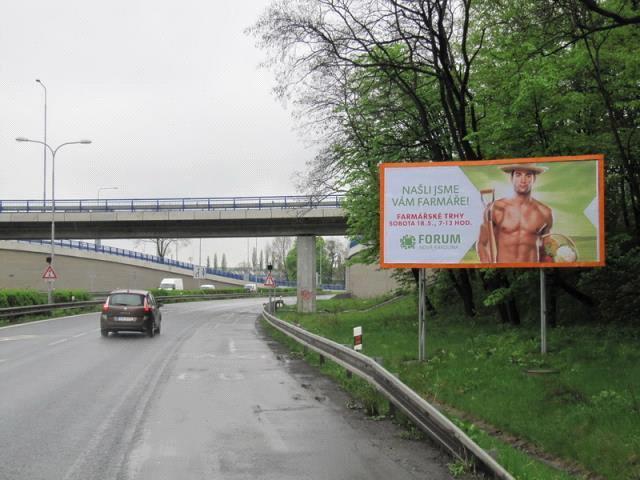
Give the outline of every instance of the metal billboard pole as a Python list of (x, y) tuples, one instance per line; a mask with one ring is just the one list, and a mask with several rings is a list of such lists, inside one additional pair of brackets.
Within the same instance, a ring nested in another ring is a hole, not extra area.
[(419, 294), (419, 361), (426, 361), (426, 300), (425, 302), (426, 294), (426, 268), (419, 268), (419, 289), (418, 287)]
[(546, 290), (545, 273), (543, 267), (540, 270), (540, 308), (541, 330), (541, 354), (547, 354), (547, 335), (546, 302)]

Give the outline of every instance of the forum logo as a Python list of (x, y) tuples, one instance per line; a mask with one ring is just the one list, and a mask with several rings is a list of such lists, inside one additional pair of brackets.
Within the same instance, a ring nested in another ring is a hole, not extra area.
[(416, 238), (412, 235), (408, 235), (408, 234), (403, 236), (400, 240), (400, 245), (402, 249), (414, 249), (416, 244)]

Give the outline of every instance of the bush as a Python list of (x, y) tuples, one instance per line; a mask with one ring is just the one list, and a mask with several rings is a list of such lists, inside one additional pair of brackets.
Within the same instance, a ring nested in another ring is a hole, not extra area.
[(155, 297), (176, 297), (188, 295), (220, 295), (241, 293), (245, 293), (245, 290), (241, 287), (236, 288), (222, 288), (214, 290), (203, 290), (199, 289), (195, 290), (172, 290), (156, 289), (152, 289), (151, 292)]
[(82, 290), (55, 290), (53, 293), (53, 299), (54, 303), (63, 303), (75, 301), (86, 301), (91, 300), (91, 296), (88, 291)]
[(0, 308), (4, 308), (24, 306), (34, 305), (46, 303), (46, 296), (35, 290), (2, 289), (4, 290), (0, 290)]

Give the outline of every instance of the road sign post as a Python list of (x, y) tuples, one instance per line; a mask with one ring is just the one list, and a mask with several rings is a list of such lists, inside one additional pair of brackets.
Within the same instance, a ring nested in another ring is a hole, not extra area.
[(42, 279), (50, 281), (54, 281), (58, 278), (56, 273), (51, 265), (48, 265), (44, 272), (43, 271)]
[(56, 273), (52, 266), (49, 264), (42, 274), (42, 278), (47, 282), (48, 286), (48, 303), (54, 303), (53, 298), (53, 287), (54, 281), (58, 278)]

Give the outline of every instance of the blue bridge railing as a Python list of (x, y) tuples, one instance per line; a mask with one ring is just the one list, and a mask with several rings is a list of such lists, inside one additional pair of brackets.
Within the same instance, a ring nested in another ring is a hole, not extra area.
[[(107, 212), (124, 211), (128, 212), (147, 211), (227, 210), (250, 209), (288, 209), (321, 208), (340, 208), (344, 200), (344, 195), (335, 194), (320, 196), (306, 195), (298, 196), (225, 197), (181, 198), (141, 198), (119, 199), (61, 199), (55, 201), (55, 212)], [(49, 212), (53, 209), (51, 200), (10, 200), (0, 200), (0, 213), (7, 213), (20, 212), (24, 213), (37, 212)]]
[[(191, 263), (178, 261), (168, 258), (110, 246), (81, 241), (69, 240), (56, 240), (53, 244), (59, 247), (76, 249), (120, 256), (164, 265), (171, 266), (193, 271), (195, 265)], [(206, 267), (207, 274), (240, 280), (247, 278), (243, 275), (236, 273), (223, 270)], [(266, 280), (266, 275), (261, 275), (249, 274), (247, 282), (261, 284)], [(344, 290), (344, 285), (340, 284), (324, 284), (319, 287), (329, 290)], [(51, 245), (51, 240), (18, 240), (18, 242), (45, 245)], [(296, 287), (296, 282), (276, 280), (277, 286), (292, 287)]]

